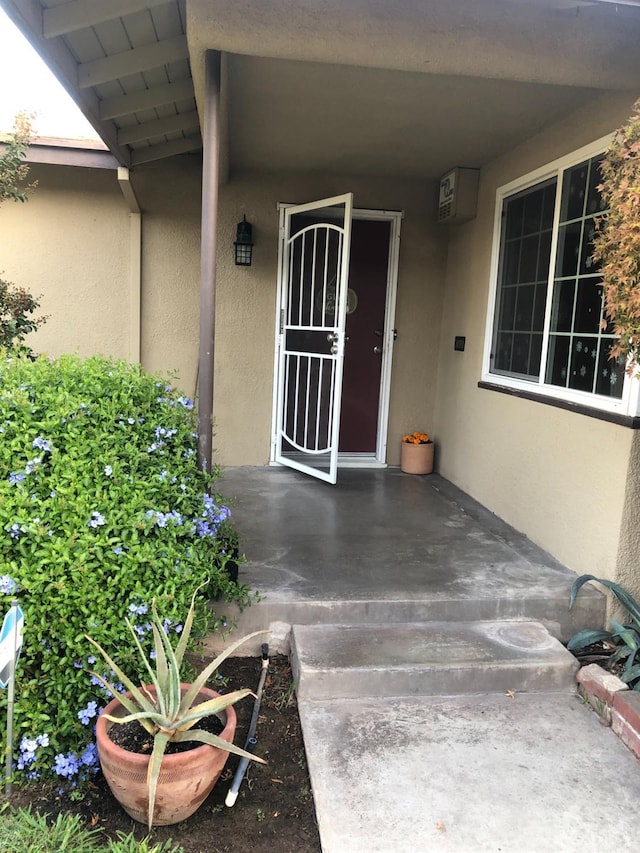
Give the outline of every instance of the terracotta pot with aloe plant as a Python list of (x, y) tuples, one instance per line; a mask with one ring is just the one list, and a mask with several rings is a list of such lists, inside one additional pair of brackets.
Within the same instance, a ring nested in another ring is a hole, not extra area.
[[(206, 667), (191, 684), (181, 683), (180, 673), (193, 622), (195, 594), (177, 646), (173, 648), (154, 605), (152, 611), (155, 669), (151, 665), (132, 625), (126, 619), (149, 676), (149, 685), (136, 686), (98, 643), (87, 637), (128, 692), (122, 694), (97, 673), (91, 673), (115, 696), (99, 717), (96, 727), (97, 749), (103, 773), (112, 793), (131, 817), (150, 826), (173, 824), (188, 818), (207, 797), (221, 774), (230, 752), (265, 764), (264, 760), (233, 745), (236, 717), (232, 705), (253, 692), (245, 688), (222, 696), (206, 686), (206, 682), (214, 675), (220, 664), (246, 640), (263, 632), (255, 632), (235, 642)], [(124, 740), (126, 747), (118, 744), (118, 740)], [(126, 731), (123, 738), (119, 729)]]

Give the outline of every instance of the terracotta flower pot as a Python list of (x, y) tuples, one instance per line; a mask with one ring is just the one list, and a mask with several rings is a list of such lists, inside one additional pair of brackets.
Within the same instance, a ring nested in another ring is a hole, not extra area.
[(415, 444), (407, 442), (402, 442), (401, 447), (401, 470), (406, 473), (413, 474), (429, 474), (433, 472), (434, 462), (434, 443), (430, 442), (425, 444)]
[[(229, 755), (227, 751), (205, 744), (183, 752), (165, 755), (162, 761), (158, 783), (153, 820), (153, 825), (167, 825), (180, 822), (192, 815), (207, 797), (220, 776)], [(115, 697), (105, 708), (96, 725), (96, 737), (98, 753), (103, 774), (114, 796), (129, 815), (135, 820), (145, 824), (148, 822), (148, 802), (147, 771), (150, 756), (128, 751), (113, 742), (107, 733), (115, 723), (106, 719), (104, 714), (115, 716), (126, 716), (128, 712)], [(237, 716), (232, 706), (219, 714), (226, 726), (219, 736), (231, 744), (235, 731)], [(220, 695), (204, 687), (198, 697), (202, 702)], [(182, 684), (183, 695), (190, 685)], [(147, 687), (151, 693), (155, 693), (155, 688)]]

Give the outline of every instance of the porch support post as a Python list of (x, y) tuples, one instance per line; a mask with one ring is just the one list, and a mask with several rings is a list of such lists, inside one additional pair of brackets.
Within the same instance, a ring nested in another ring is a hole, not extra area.
[(204, 117), (202, 130), (203, 142), (202, 203), (201, 228), (201, 276), (199, 358), (198, 373), (199, 377), (198, 434), (198, 464), (200, 469), (210, 473), (212, 468), (212, 441), (214, 362), (216, 263), (217, 225), (219, 176), (220, 53), (216, 51), (207, 51), (205, 55), (205, 84)]

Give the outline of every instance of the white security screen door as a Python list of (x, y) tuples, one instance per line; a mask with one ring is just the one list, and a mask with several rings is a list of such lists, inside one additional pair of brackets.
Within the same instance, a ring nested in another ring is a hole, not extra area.
[(283, 250), (281, 260), (280, 317), (278, 356), (278, 396), (275, 461), (289, 466), (331, 483), (336, 483), (347, 300), (347, 289), (353, 194), (347, 194), (315, 202), (287, 208), (284, 214)]

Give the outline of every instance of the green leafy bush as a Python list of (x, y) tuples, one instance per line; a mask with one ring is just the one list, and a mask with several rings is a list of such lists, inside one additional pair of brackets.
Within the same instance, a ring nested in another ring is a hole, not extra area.
[(48, 318), (44, 316), (37, 317), (32, 316), (39, 307), (39, 300), (24, 289), (16, 286), (0, 277), (0, 346), (8, 349), (16, 348), (25, 354), (31, 355), (31, 349), (25, 345), (24, 341), (27, 334), (37, 330)]
[[(92, 725), (107, 697), (100, 681), (86, 672), (97, 664), (85, 639), (87, 632), (107, 650), (117, 650), (119, 662), (134, 676), (146, 675), (123, 617), (127, 613), (143, 643), (150, 633), (149, 607), (154, 598), (164, 615), (163, 630), (179, 633), (193, 593), (204, 583), (195, 600), (194, 637), (227, 624), (222, 615), (215, 616), (208, 606), (211, 599), (249, 604), (249, 590), (230, 581), (224, 566), (229, 556), (218, 534), (221, 525), (229, 529), (229, 510), (213, 490), (218, 470), (211, 477), (197, 469), (193, 401), (178, 395), (165, 380), (144, 374), (138, 367), (94, 357), (84, 361), (72, 356), (55, 360), (0, 357), (0, 573), (0, 603), (6, 612), (11, 597), (17, 595), (25, 615), (24, 643), (16, 679), (17, 770), (32, 778), (54, 774), (77, 784), (89, 778), (97, 766)], [(7, 695), (0, 693), (0, 715)]]
[(584, 629), (575, 634), (568, 642), (567, 647), (570, 651), (578, 653), (595, 644), (601, 644), (606, 652), (604, 666), (610, 670), (617, 665), (623, 666), (619, 677), (634, 690), (640, 691), (640, 606), (630, 594), (617, 583), (588, 574), (577, 577), (571, 588), (569, 609), (573, 606), (579, 589), (588, 581), (596, 581), (609, 589), (622, 607), (627, 611), (629, 621), (623, 625), (613, 619), (610, 620), (612, 630), (596, 629)]

